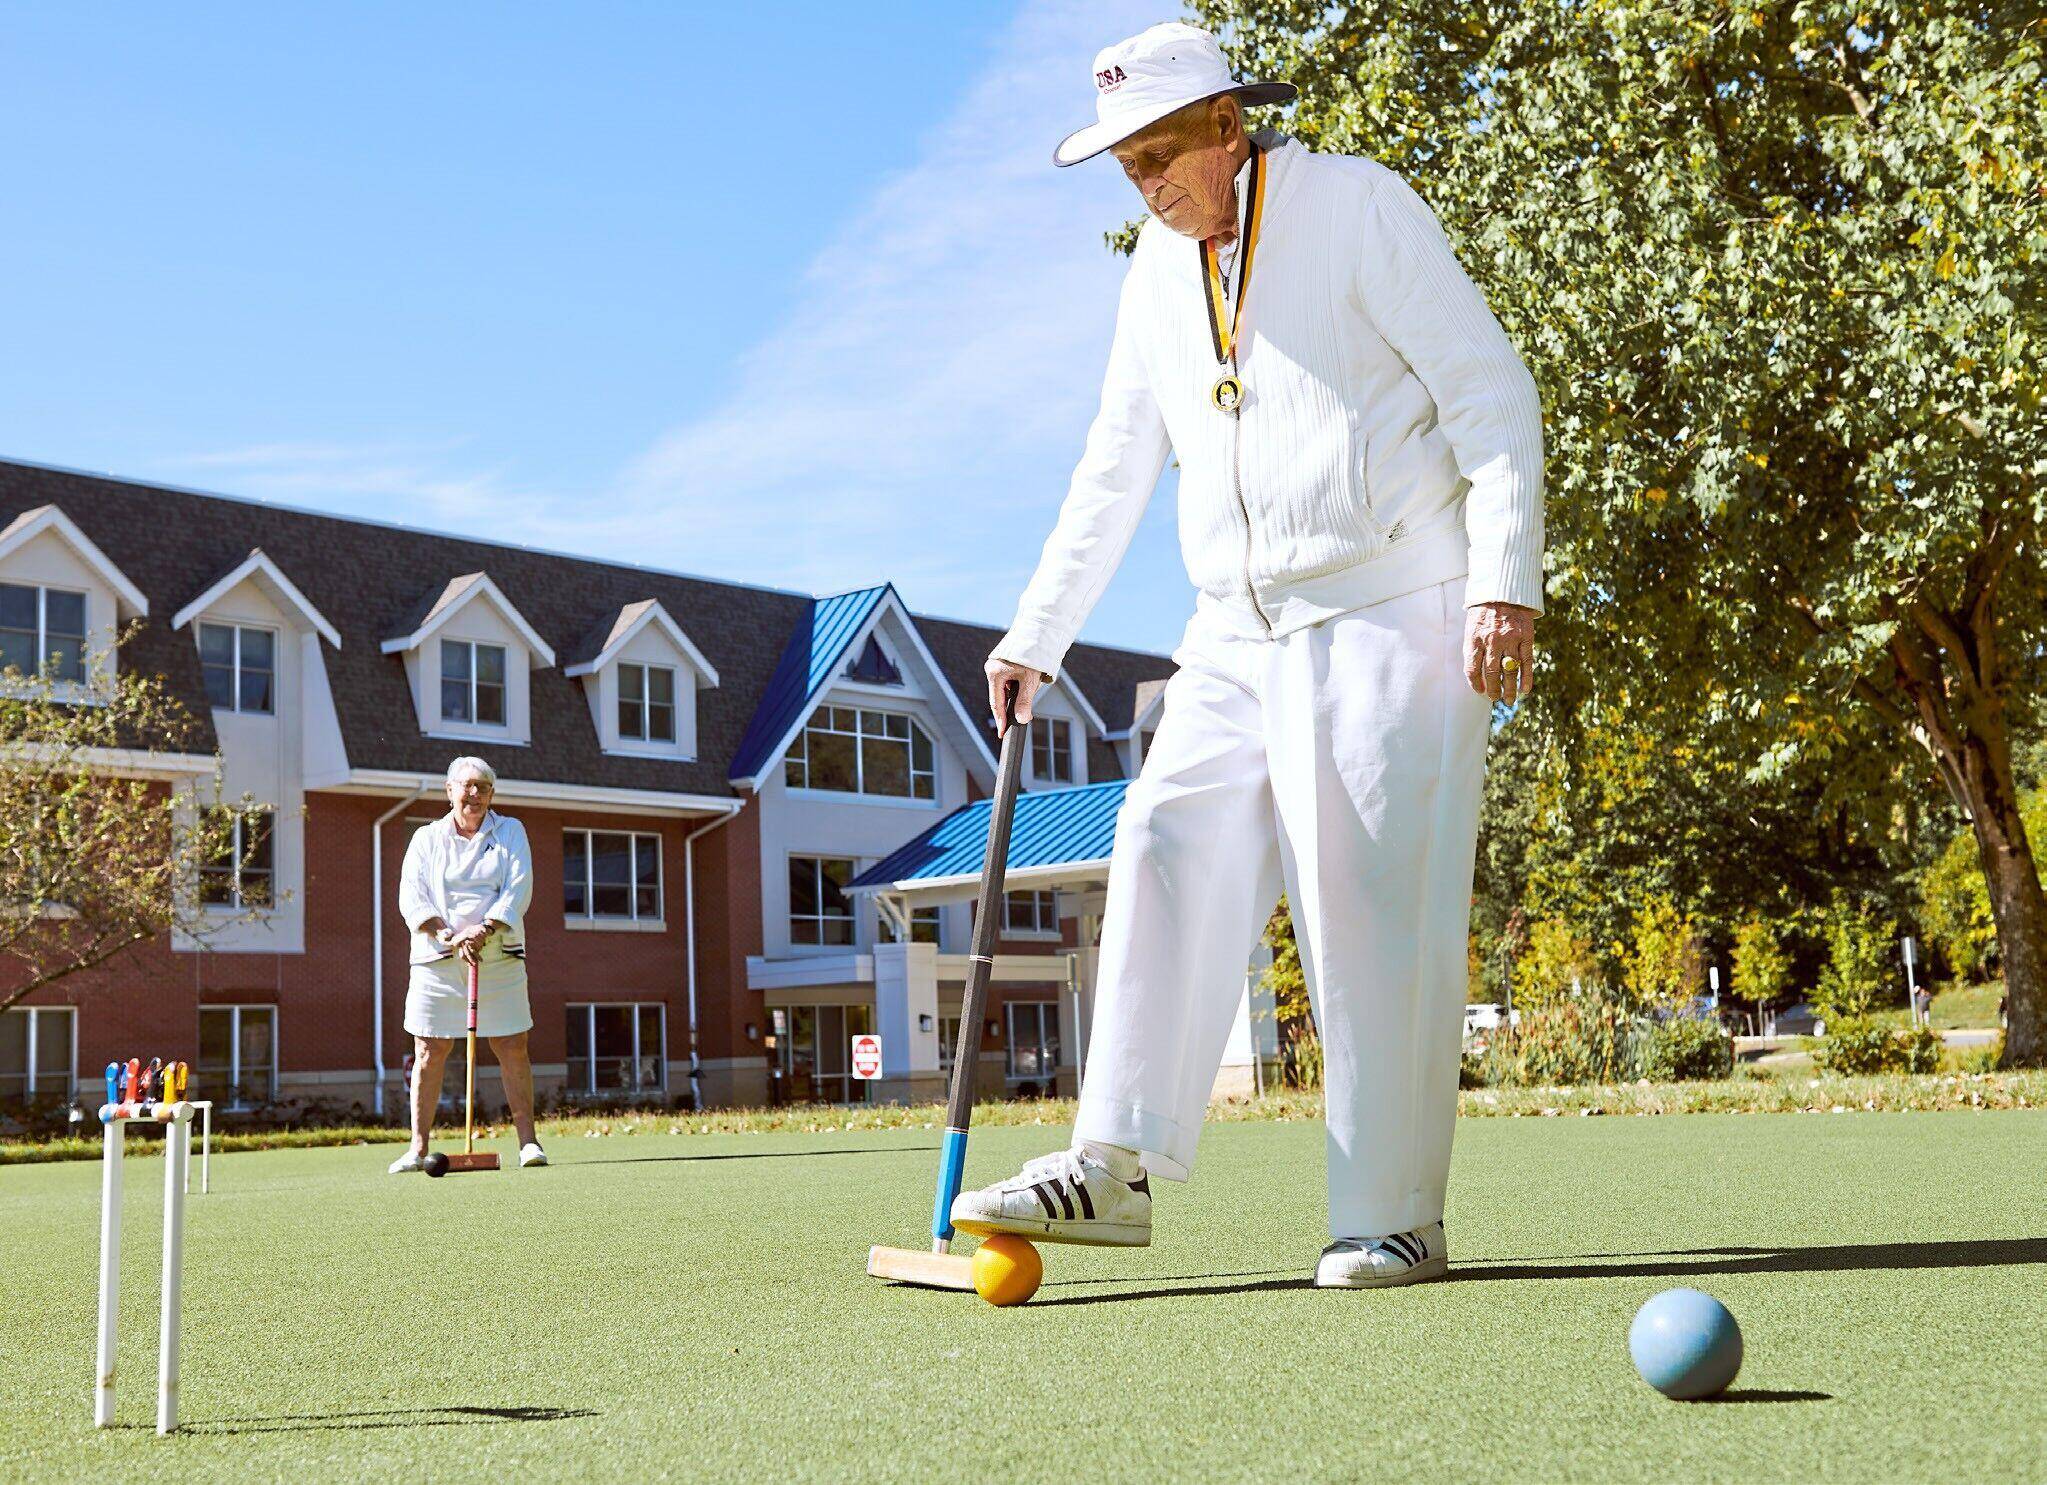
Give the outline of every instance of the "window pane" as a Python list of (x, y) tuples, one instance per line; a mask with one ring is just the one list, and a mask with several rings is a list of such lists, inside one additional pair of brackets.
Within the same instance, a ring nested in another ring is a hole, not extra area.
[(593, 887), (593, 912), (598, 916), (627, 917), (631, 916), (632, 886), (631, 836), (622, 833), (593, 832), (591, 836)]
[(641, 835), (634, 838), (635, 872), (635, 915), (641, 919), (654, 920), (661, 918), (660, 885), (660, 841), (658, 836)]
[(0, 584), (0, 628), (33, 632), (37, 629), (37, 591), (36, 587), (11, 584)]
[(648, 670), (648, 700), (656, 705), (672, 705), (675, 698), (675, 672), (672, 668), (660, 667)]
[(470, 720), (469, 709), (470, 694), (467, 680), (451, 679), (444, 676), (441, 685), (441, 713), (444, 720), (454, 722), (466, 722)]
[(909, 797), (910, 788), (908, 751), (904, 743), (886, 738), (866, 737), (861, 740), (863, 771), (863, 793), (893, 797)]
[(241, 632), (241, 664), (244, 669), (273, 670), (274, 666), (275, 636), (269, 630), (245, 628)]
[(590, 1086), (588, 1006), (570, 1005), (566, 1011), (567, 1054), (566, 1059), (566, 1090), (575, 1093), (588, 1093)]
[(935, 799), (935, 777), (927, 772), (913, 775), (913, 797), (923, 799)]
[(854, 940), (851, 902), (840, 889), (854, 876), (853, 861), (844, 859), (826, 859), (820, 863), (822, 881), (821, 885), (822, 909), (825, 918), (822, 942), (835, 945), (851, 945)]
[(856, 739), (841, 733), (813, 731), (809, 739), (809, 788), (853, 792), (857, 789), (856, 758)]
[(85, 679), (84, 644), (83, 639), (64, 637), (53, 634), (48, 638), (46, 662), (53, 680), (81, 682)]
[(12, 668), (24, 675), (33, 675), (38, 669), (35, 655), (36, 643), (33, 631), (24, 632), (11, 629), (0, 629), (0, 669)]
[(239, 1042), (243, 1088), (253, 1090), (267, 1098), (269, 1091), (269, 1076), (272, 1046), (272, 1010), (267, 1007), (246, 1007), (242, 1009)]
[(911, 942), (938, 944), (941, 936), (940, 932), (941, 922), (939, 908), (932, 908), (915, 910), (911, 920)]
[(27, 1094), (26, 1078), (28, 1066), (29, 1016), (25, 1010), (0, 1011), (0, 1097), (17, 1097)]
[(642, 739), (646, 735), (644, 709), (638, 700), (622, 693), (619, 700), (618, 719), (618, 728), (621, 738)]
[(202, 666), (205, 688), (209, 704), (216, 708), (232, 709), (236, 703), (234, 672), (230, 665), (207, 664)]
[(815, 916), (820, 910), (817, 876), (817, 864), (814, 858), (793, 857), (789, 859), (790, 902), (792, 915)]
[(672, 705), (653, 704), (649, 706), (648, 731), (651, 741), (674, 742), (676, 738), (674, 709)]
[(273, 686), (273, 675), (269, 669), (251, 670), (245, 665), (240, 677), (239, 698), (239, 709), (244, 712), (263, 714), (270, 714), (273, 710), (272, 692)]
[(468, 642), (444, 640), (441, 647), (443, 681), (451, 679), (467, 682), (471, 674), (471, 647)]
[(658, 1005), (643, 1005), (638, 1008), (640, 1027), (640, 1057), (636, 1087), (641, 1091), (658, 1091), (664, 1084), (665, 1049), (662, 1038), (662, 1008)]
[(594, 1085), (599, 1092), (631, 1091), (633, 1060), (633, 1013), (631, 1007), (596, 1007), (594, 1014), (596, 1042), (593, 1059)]
[(506, 672), (506, 651), (504, 647), (491, 645), (476, 645), (475, 649), (476, 663), (476, 677), (479, 682), (500, 685), (504, 683)]
[(912, 765), (914, 769), (920, 772), (933, 772), (933, 746), (931, 738), (921, 727), (912, 727), (910, 734)]
[(500, 726), (505, 722), (504, 687), (478, 681), (477, 686), (477, 721)]
[[(199, 1014), (199, 1070), (202, 1075), (209, 1070), (217, 1069), (224, 1078), (231, 1063), (233, 1010), (226, 1008), (202, 1009)], [(224, 1091), (224, 1083), (219, 1086)]]
[(910, 722), (909, 717), (898, 714), (888, 714), (884, 716), (885, 735), (891, 738), (905, 739), (909, 736)]
[(573, 831), (564, 833), (564, 912), (570, 916), (584, 916), (588, 914), (587, 865), (587, 837), (582, 831)]
[(45, 624), (48, 635), (53, 638), (60, 636), (83, 640), (85, 633), (85, 599), (82, 593), (48, 590), (45, 601)]
[(233, 663), (234, 631), (231, 626), (203, 623), (199, 627), (199, 649), (202, 663), (208, 665), (221, 665), (231, 667)]
[(645, 668), (637, 664), (621, 663), (619, 667), (619, 693), (622, 701), (628, 699), (637, 702), (645, 701)]

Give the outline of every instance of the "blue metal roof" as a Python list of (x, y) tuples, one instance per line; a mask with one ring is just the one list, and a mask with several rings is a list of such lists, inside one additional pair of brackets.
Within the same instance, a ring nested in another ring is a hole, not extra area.
[(808, 621), (799, 623), (781, 655), (729, 770), (730, 779), (750, 779), (768, 765), (777, 746), (811, 710), (815, 697), (830, 680), (852, 640), (893, 586), (884, 585), (811, 600)]
[[(1015, 806), (1006, 870), (1105, 860), (1111, 855), (1117, 817), (1129, 780), (1115, 780), (1078, 788), (1043, 790), (1020, 795)], [(983, 869), (993, 800), (982, 799), (961, 807), (855, 878), (850, 887), (884, 887), (903, 882), (976, 875)]]

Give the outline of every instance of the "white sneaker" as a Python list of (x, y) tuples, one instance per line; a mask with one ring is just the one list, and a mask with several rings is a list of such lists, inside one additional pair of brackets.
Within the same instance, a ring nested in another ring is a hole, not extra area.
[(536, 1142), (528, 1142), (521, 1146), (519, 1154), (520, 1167), (545, 1166), (549, 1163), (544, 1149)]
[(1390, 1287), (1441, 1278), (1447, 1274), (1447, 1246), (1443, 1223), (1439, 1221), (1409, 1232), (1374, 1238), (1338, 1239), (1323, 1250), (1316, 1269), (1315, 1286), (1329, 1288), (1363, 1288)]
[(388, 1166), (388, 1173), (395, 1174), (422, 1171), (422, 1156), (417, 1152), (409, 1148), (406, 1152)]
[(1151, 1233), (1151, 1198), (1147, 1175), (1141, 1173), (1129, 1184), (1117, 1178), (1103, 1165), (1074, 1149), (1028, 1161), (1017, 1176), (980, 1190), (961, 1193), (952, 1204), (951, 1217), (954, 1227), (980, 1236), (1005, 1232), (1034, 1240), (1108, 1246), (1148, 1246)]

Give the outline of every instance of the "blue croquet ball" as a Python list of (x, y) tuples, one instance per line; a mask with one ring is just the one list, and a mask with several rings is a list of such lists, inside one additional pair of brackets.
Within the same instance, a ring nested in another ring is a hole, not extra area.
[(1717, 1395), (1734, 1380), (1744, 1355), (1740, 1329), (1733, 1315), (1720, 1301), (1698, 1289), (1683, 1287), (1659, 1292), (1642, 1305), (1630, 1327), (1629, 1346), (1634, 1363), (1642, 1378), (1662, 1394), (1677, 1400), (1695, 1400)]

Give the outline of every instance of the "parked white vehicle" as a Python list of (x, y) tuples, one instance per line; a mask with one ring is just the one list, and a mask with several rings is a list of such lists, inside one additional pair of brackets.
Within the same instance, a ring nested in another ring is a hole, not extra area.
[[(1497, 1003), (1473, 1003), (1465, 1006), (1464, 1035), (1468, 1039), (1477, 1034), (1493, 1031), (1499, 1027), (1503, 1018), (1504, 1007)], [(1520, 1011), (1514, 1010), (1509, 1019), (1511, 1025), (1518, 1026), (1520, 1019)]]

